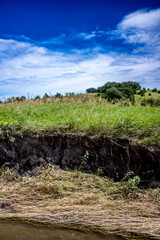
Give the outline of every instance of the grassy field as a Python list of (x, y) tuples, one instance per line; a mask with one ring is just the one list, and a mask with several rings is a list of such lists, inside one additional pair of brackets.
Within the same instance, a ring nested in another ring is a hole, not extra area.
[[(109, 137), (127, 137), (131, 138), (135, 141), (144, 144), (155, 145), (160, 146), (160, 107), (146, 105), (148, 106), (141, 106), (140, 101), (145, 98), (138, 95), (136, 95), (136, 104), (132, 105), (127, 101), (114, 104), (108, 103), (105, 99), (98, 98), (93, 95), (76, 95), (69, 97), (40, 99), (36, 101), (31, 100), (20, 103), (14, 102), (0, 105), (0, 124), (1, 134), (6, 130), (13, 133), (42, 134), (46, 133), (66, 132), (94, 135), (105, 135)], [(158, 98), (159, 94), (153, 92), (151, 97), (146, 93), (147, 98)]]

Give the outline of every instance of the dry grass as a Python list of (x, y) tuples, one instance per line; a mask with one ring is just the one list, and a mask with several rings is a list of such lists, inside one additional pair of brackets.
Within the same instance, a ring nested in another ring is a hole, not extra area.
[(103, 230), (107, 230), (119, 232), (126, 232), (137, 233), (144, 236), (144, 235), (151, 236), (156, 239), (160, 239), (160, 206), (159, 202), (160, 196), (160, 187), (157, 186), (155, 189), (141, 190), (139, 189), (134, 191), (129, 188), (126, 182), (115, 182), (108, 178), (84, 173), (77, 171), (65, 171), (56, 167), (48, 167), (47, 169), (42, 171), (35, 177), (22, 177), (15, 180), (13, 172), (8, 170), (3, 174), (1, 172), (0, 183), (0, 218), (18, 218), (27, 220), (31, 220), (53, 224), (59, 224), (77, 226), (86, 226), (92, 228), (99, 228)]

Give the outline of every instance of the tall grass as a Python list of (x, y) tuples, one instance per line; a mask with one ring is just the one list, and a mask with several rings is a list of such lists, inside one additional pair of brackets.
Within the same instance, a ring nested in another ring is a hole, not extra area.
[(40, 100), (36, 102), (34, 101), (30, 101), (23, 103), (19, 103), (4, 104), (0, 105), (0, 128), (1, 132), (9, 130), (13, 133), (42, 133), (47, 131), (51, 133), (56, 132), (69, 132), (96, 135), (105, 135), (109, 137), (131, 137), (142, 143), (160, 145), (160, 111), (159, 107), (154, 107), (137, 105), (133, 106), (126, 106), (119, 104), (110, 104), (102, 99), (94, 99), (96, 97), (82, 96), (76, 100), (74, 95), (73, 97), (64, 99), (57, 99), (54, 101), (49, 100), (45, 101)]

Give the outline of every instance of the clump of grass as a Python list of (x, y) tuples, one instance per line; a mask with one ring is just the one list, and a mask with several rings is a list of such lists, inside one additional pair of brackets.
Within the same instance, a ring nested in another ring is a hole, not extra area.
[(16, 174), (17, 172), (15, 168), (10, 168), (8, 167), (8, 163), (5, 163), (0, 169), (0, 177), (1, 179), (5, 179), (5, 181), (12, 181), (16, 179)]

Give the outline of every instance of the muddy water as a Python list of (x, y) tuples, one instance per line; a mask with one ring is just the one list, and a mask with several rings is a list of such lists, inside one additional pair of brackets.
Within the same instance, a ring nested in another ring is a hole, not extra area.
[(68, 240), (118, 240), (123, 240), (124, 238), (113, 236), (110, 235), (105, 237), (94, 233), (83, 232), (74, 230), (64, 229), (60, 229), (56, 228), (54, 229), (50, 229), (39, 227), (37, 227), (25, 224), (11, 223), (0, 223), (0, 240), (63, 240), (61, 239)]

